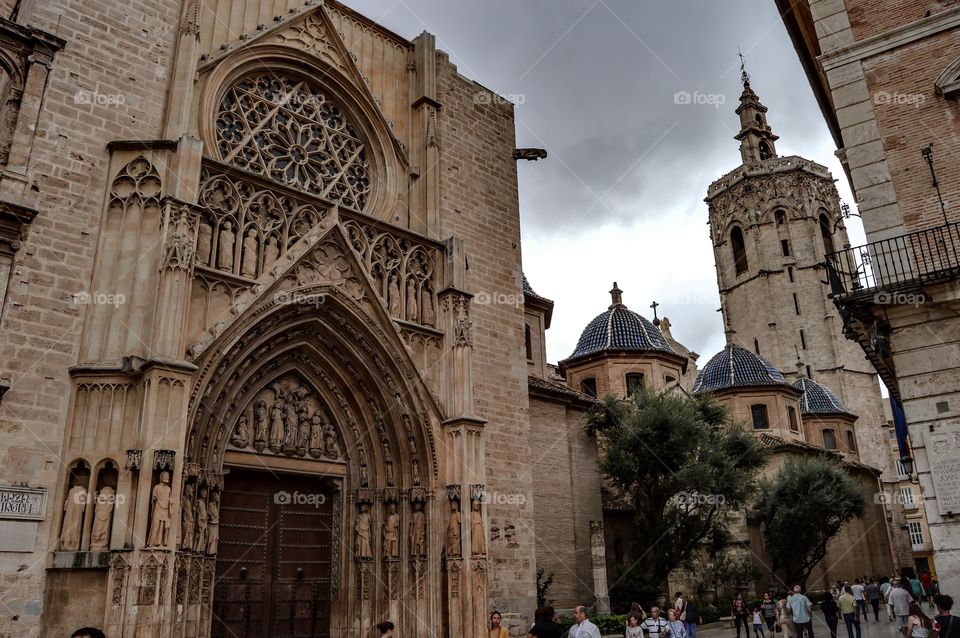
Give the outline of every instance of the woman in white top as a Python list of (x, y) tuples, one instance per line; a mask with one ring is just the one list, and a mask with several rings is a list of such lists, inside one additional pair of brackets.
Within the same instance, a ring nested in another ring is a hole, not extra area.
[(911, 602), (909, 609), (910, 615), (903, 630), (905, 638), (928, 638), (933, 626), (931, 619), (925, 615), (919, 603), (917, 602)]

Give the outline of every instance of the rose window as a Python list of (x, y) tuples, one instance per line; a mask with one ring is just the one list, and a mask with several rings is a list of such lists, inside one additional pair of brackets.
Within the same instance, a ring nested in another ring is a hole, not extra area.
[(221, 159), (227, 163), (356, 210), (364, 210), (370, 190), (370, 169), (363, 140), (350, 123), (342, 109), (316, 87), (298, 79), (263, 74), (240, 81), (230, 88), (222, 99), (216, 121), (217, 143)]

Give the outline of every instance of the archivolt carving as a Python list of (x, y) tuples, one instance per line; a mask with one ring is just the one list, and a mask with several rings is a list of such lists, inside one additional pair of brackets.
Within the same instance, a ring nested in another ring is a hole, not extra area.
[(247, 77), (231, 87), (222, 98), (216, 120), (217, 147), (222, 161), (359, 211), (364, 210), (370, 189), (370, 169), (364, 142), (352, 124), (346, 120), (345, 111), (316, 87), (293, 77), (266, 73)]
[(198, 202), (205, 209), (199, 225), (196, 256), (197, 263), (215, 270), (250, 279), (256, 278), (310, 231), (329, 218), (329, 209), (319, 207), (314, 203), (259, 186), (251, 180), (229, 175), (209, 166), (203, 169)]

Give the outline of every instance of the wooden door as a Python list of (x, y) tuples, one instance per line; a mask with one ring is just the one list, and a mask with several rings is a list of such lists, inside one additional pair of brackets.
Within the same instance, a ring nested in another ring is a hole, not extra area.
[(226, 477), (220, 505), (220, 534), (216, 568), (211, 637), (216, 638), (325, 638), (329, 635), (333, 569), (332, 554), (337, 533), (333, 528), (333, 492), (319, 480), (310, 477), (243, 470), (231, 470)]

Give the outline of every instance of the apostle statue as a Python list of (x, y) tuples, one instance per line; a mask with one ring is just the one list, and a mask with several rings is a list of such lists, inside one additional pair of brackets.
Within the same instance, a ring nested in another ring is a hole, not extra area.
[(219, 535), (219, 518), (220, 496), (219, 490), (215, 490), (210, 493), (207, 516), (207, 525), (206, 554), (211, 555), (215, 555), (217, 551)]
[(417, 501), (413, 503), (413, 507), (412, 518), (410, 526), (410, 552), (412, 557), (421, 557), (425, 555), (426, 521), (422, 502)]
[(416, 284), (413, 278), (407, 280), (406, 295), (406, 320), (413, 322), (419, 321), (418, 303), (416, 291)]
[(279, 255), (279, 250), (276, 237), (272, 236), (268, 238), (264, 253), (264, 268), (276, 261)]
[(373, 558), (371, 539), (372, 529), (372, 522), (368, 503), (361, 504), (355, 527), (355, 553), (357, 558), (361, 560), (368, 560)]
[(387, 513), (386, 520), (383, 526), (383, 553), (385, 558), (399, 558), (400, 517), (397, 511), (397, 505), (394, 501), (387, 504)]
[(82, 533), (82, 524), (87, 502), (87, 492), (82, 486), (76, 485), (69, 490), (63, 508), (64, 513), (60, 541), (60, 549), (68, 551), (79, 551)]
[(456, 557), (461, 556), (462, 549), (461, 540), (461, 516), (459, 502), (455, 500), (450, 500), (451, 512), (446, 532), (446, 542), (445, 544), (447, 556)]
[(270, 449), (275, 453), (279, 453), (283, 445), (284, 435), (283, 412), (283, 401), (278, 397), (271, 408), (270, 415), (271, 420), (270, 439)]
[(471, 553), (474, 557), (486, 554), (486, 545), (485, 530), (482, 513), (482, 506), (480, 501), (473, 501), (471, 509)]
[(195, 512), (196, 518), (196, 528), (193, 549), (197, 552), (205, 552), (206, 548), (206, 544), (208, 523), (207, 496), (208, 492), (206, 486), (200, 486), (196, 501), (196, 508)]
[(310, 456), (314, 458), (320, 458), (322, 454), (322, 446), (323, 420), (318, 412), (311, 417), (310, 422), (309, 441), (308, 448)]
[(258, 400), (255, 405), (254, 412), (254, 439), (253, 446), (258, 452), (262, 452), (265, 448), (267, 444), (268, 432), (268, 418), (266, 402), (262, 400)]
[(183, 501), (181, 506), (182, 512), (180, 547), (184, 550), (191, 550), (193, 546), (195, 527), (194, 508), (193, 499), (194, 487), (193, 483), (189, 483), (185, 486)]
[(296, 447), (296, 454), (299, 456), (304, 456), (310, 443), (311, 421), (306, 403), (302, 403), (298, 415), (298, 431)]
[(196, 261), (206, 266), (210, 265), (212, 234), (212, 228), (206, 219), (201, 217), (198, 229), (198, 234), (196, 254)]
[(152, 490), (151, 501), (153, 507), (147, 543), (151, 547), (160, 547), (166, 545), (169, 537), (170, 519), (172, 505), (170, 481), (170, 472), (161, 470), (159, 477), (159, 481)]
[(400, 317), (401, 313), (400, 290), (398, 281), (398, 277), (396, 273), (392, 273), (389, 278), (388, 291), (388, 310), (391, 317)]
[(232, 229), (231, 223), (227, 220), (219, 234), (218, 257), (218, 266), (220, 270), (232, 272), (234, 263), (234, 247), (235, 235)]
[(421, 306), (423, 315), (422, 319), (422, 323), (426, 325), (433, 326), (435, 322), (435, 315), (431, 290), (428, 285), (424, 285), (421, 290)]
[(92, 531), (90, 541), (90, 550), (96, 550), (107, 549), (109, 545), (110, 529), (116, 494), (115, 490), (109, 486), (105, 486), (99, 491), (95, 502)]
[(255, 277), (256, 273), (256, 267), (258, 247), (257, 235), (256, 230), (251, 228), (243, 241), (243, 254), (241, 264), (241, 275), (248, 277)]

